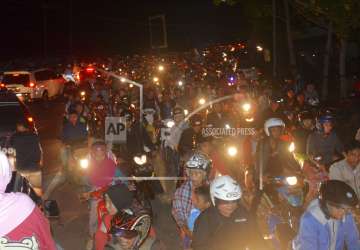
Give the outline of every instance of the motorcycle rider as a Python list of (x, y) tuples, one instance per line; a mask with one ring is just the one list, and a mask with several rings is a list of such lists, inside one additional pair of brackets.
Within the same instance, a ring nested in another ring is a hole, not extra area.
[(187, 128), (187, 124), (184, 119), (184, 114), (183, 109), (179, 108), (180, 107), (175, 107), (173, 113), (174, 122), (175, 124), (171, 127), (169, 132), (169, 136), (166, 137), (164, 145), (165, 147), (166, 157), (167, 161), (167, 165), (170, 171), (168, 172), (174, 173), (176, 177), (177, 176), (179, 175), (180, 171), (180, 165), (179, 167), (180, 161), (180, 156), (178, 151), (178, 147), (181, 135), (186, 128)]
[(323, 158), (323, 163), (328, 169), (331, 163), (335, 160), (339, 158), (339, 155), (343, 155), (343, 145), (337, 136), (334, 130), (334, 122), (335, 118), (329, 111), (325, 111), (325, 113), (319, 116), (318, 121), (318, 130), (311, 133), (307, 141), (307, 145), (306, 152), (311, 158), (320, 154)]
[(31, 184), (38, 195), (41, 196), (42, 190), (42, 174), (40, 166), (41, 165), (42, 151), (39, 138), (37, 134), (30, 130), (29, 123), (23, 120), (19, 120), (16, 125), (16, 133), (13, 134), (10, 139), (10, 147), (15, 148), (15, 152), (16, 164), (15, 162), (16, 169), (21, 175), (28, 179)]
[(107, 155), (107, 151), (106, 144), (102, 141), (98, 141), (91, 146), (89, 166), (84, 176), (85, 180), (86, 181), (90, 192), (85, 192), (79, 196), (83, 199), (89, 200), (89, 208), (90, 206), (89, 217), (89, 239), (87, 243), (87, 249), (91, 249), (97, 228), (97, 210), (98, 200), (93, 199), (89, 199), (90, 193), (92, 191), (100, 189), (109, 186), (113, 181), (115, 176), (116, 168), (116, 163)]
[(283, 109), (283, 105), (284, 101), (283, 97), (279, 95), (272, 95), (271, 99), (270, 100), (270, 107), (266, 109), (260, 114), (261, 113), (257, 114), (261, 117), (261, 119), (257, 119), (255, 120), (262, 121), (262, 124), (267, 120), (270, 118), (277, 118), (284, 119)]
[(196, 143), (202, 136), (202, 124), (203, 126), (202, 117), (198, 114), (194, 114), (190, 119), (190, 121), (191, 127), (184, 130), (180, 138), (179, 145), (178, 149), (181, 156), (183, 156), (192, 151), (196, 147)]
[(191, 236), (191, 232), (187, 226), (187, 221), (190, 215), (191, 210), (194, 208), (192, 200), (192, 193), (195, 188), (199, 187), (206, 183), (209, 174), (211, 169), (212, 163), (210, 159), (205, 155), (201, 153), (195, 152), (186, 163), (186, 168), (187, 176), (190, 178), (182, 184), (175, 192), (173, 199), (172, 206), (172, 214), (180, 231), (180, 235), (184, 243), (184, 247), (186, 246), (187, 238)]
[(224, 250), (239, 249), (264, 249), (264, 244), (255, 222), (249, 212), (242, 206), (240, 202), (242, 195), (242, 191), (240, 186), (234, 179), (229, 176), (221, 176), (214, 179), (210, 186), (210, 194), (212, 203), (211, 207), (202, 212), (195, 222), (192, 245), (192, 249), (197, 250), (205, 250), (220, 249)]
[[(273, 196), (274, 192), (274, 186), (267, 184), (267, 177), (283, 176), (287, 172), (293, 172), (297, 164), (289, 152), (289, 147), (290, 143), (283, 138), (284, 136), (285, 123), (280, 118), (269, 118), (264, 125), (264, 129), (266, 137), (260, 140), (257, 145), (256, 154), (255, 170), (252, 177), (254, 180), (253, 184), (250, 180), (250, 186), (254, 186), (259, 187), (259, 185), (253, 185), (260, 183), (260, 174), (262, 171), (262, 177), (264, 185), (264, 190), (268, 195)], [(262, 193), (260, 192), (255, 198), (252, 205), (253, 209), (252, 211), (256, 211)], [(249, 176), (249, 181), (251, 178), (251, 173)], [(276, 196), (274, 196), (274, 201), (276, 201)]]
[(345, 145), (344, 149), (345, 153), (345, 159), (332, 164), (329, 170), (329, 175), (331, 179), (339, 180), (344, 182), (351, 186), (359, 198), (360, 192), (360, 143), (356, 141), (353, 141)]
[(308, 103), (310, 105), (311, 105), (317, 102), (318, 104), (319, 100), (319, 96), (316, 90), (314, 85), (312, 84), (307, 84), (306, 87), (305, 92), (304, 90), (305, 102)]
[(221, 128), (224, 127), (223, 120), (224, 114), (222, 108), (222, 104), (220, 103), (216, 103), (215, 105), (214, 103), (213, 111), (208, 114), (207, 117), (207, 121), (206, 119), (207, 124), (213, 124), (213, 126), (217, 128)]
[(302, 154), (306, 154), (306, 148), (307, 140), (309, 136), (313, 131), (315, 127), (314, 121), (314, 117), (311, 111), (307, 110), (302, 110), (298, 115), (298, 117), (299, 127), (292, 133), (294, 137), (296, 144), (295, 152)]
[(41, 249), (56, 250), (56, 245), (51, 235), (49, 222), (28, 195), (18, 192), (5, 193), (6, 187), (10, 183), (12, 176), (12, 170), (6, 155), (2, 152), (0, 152), (0, 230), (0, 249)]
[(356, 250), (360, 249), (360, 244), (359, 233), (350, 210), (358, 204), (358, 199), (355, 192), (350, 186), (343, 182), (338, 180), (328, 180), (321, 185), (319, 198), (312, 201), (301, 218), (299, 232), (292, 244), (294, 250), (342, 250), (346, 245), (346, 249), (351, 250)]

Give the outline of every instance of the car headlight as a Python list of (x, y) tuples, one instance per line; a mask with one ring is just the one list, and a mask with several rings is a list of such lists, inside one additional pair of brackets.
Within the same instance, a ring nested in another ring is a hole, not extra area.
[(251, 108), (251, 104), (250, 103), (246, 103), (242, 105), (242, 107), (243, 111), (248, 112), (249, 112)]
[(166, 124), (167, 127), (170, 128), (174, 126), (175, 125), (174, 121), (168, 121)]
[(286, 184), (291, 185), (289, 186), (293, 186), (296, 185), (298, 182), (298, 180), (296, 176), (290, 176), (285, 178)]
[(295, 143), (294, 142), (290, 142), (292, 143), (290, 144), (288, 150), (289, 148), (289, 152), (293, 153), (295, 150)]
[(229, 148), (228, 146), (227, 152), (230, 157), (233, 157), (237, 155), (237, 151), (238, 152), (236, 147), (232, 146), (230, 146)]
[(88, 159), (80, 159), (79, 164), (80, 162), (80, 167), (83, 169), (87, 169), (89, 165), (89, 163)]
[(147, 158), (146, 155), (142, 155), (139, 157), (140, 156), (136, 156), (133, 158), (135, 163), (138, 165), (143, 165), (147, 162)]

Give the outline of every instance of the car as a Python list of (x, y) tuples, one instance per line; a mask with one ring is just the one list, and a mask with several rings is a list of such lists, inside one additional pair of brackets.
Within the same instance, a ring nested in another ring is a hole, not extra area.
[(24, 71), (20, 70), (16, 71), (10, 71), (4, 72), (2, 81), (1, 81), (0, 85), (5, 87), (9, 90), (13, 92), (22, 100), (26, 101), (30, 101), (36, 99), (42, 99), (46, 101), (51, 98), (53, 98), (62, 94), (64, 88), (65, 80), (62, 75), (56, 74), (53, 70), (44, 68), (32, 71)]
[(25, 104), (17, 98), (16, 94), (6, 90), (4, 91), (0, 91), (0, 118), (1, 116), (0, 123), (0, 149), (3, 150), (7, 148), (9, 144), (9, 140), (11, 136), (16, 130), (16, 123), (21, 120), (27, 122), (32, 131), (37, 133), (37, 131), (33, 117)]

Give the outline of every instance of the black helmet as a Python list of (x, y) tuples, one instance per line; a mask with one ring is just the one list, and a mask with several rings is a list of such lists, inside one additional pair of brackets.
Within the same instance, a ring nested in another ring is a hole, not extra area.
[(176, 115), (184, 115), (184, 113), (183, 109), (179, 107), (175, 107), (173, 111), (173, 115), (175, 116)]
[(194, 126), (202, 125), (202, 117), (198, 114), (193, 115), (190, 119), (191, 125)]
[(302, 111), (298, 114), (298, 118), (299, 122), (301, 122), (305, 120), (309, 119), (313, 120), (314, 118), (314, 116), (312, 112), (308, 110), (304, 110)]
[(320, 197), (319, 197), (322, 204), (329, 203), (339, 207), (346, 208), (350, 208), (355, 207), (358, 203), (358, 198), (355, 192), (349, 185), (344, 182), (337, 180), (329, 180), (321, 184), (319, 194), (320, 192)]

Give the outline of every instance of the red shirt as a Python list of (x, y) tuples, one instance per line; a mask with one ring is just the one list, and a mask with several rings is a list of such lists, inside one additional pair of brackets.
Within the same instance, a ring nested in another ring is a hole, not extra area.
[(17, 249), (24, 248), (24, 249), (41, 250), (56, 250), (55, 243), (51, 235), (49, 223), (42, 213), (39, 208), (35, 207), (32, 213), (18, 226), (4, 237), (0, 238), (0, 250), (3, 247), (11, 249), (13, 247)]

